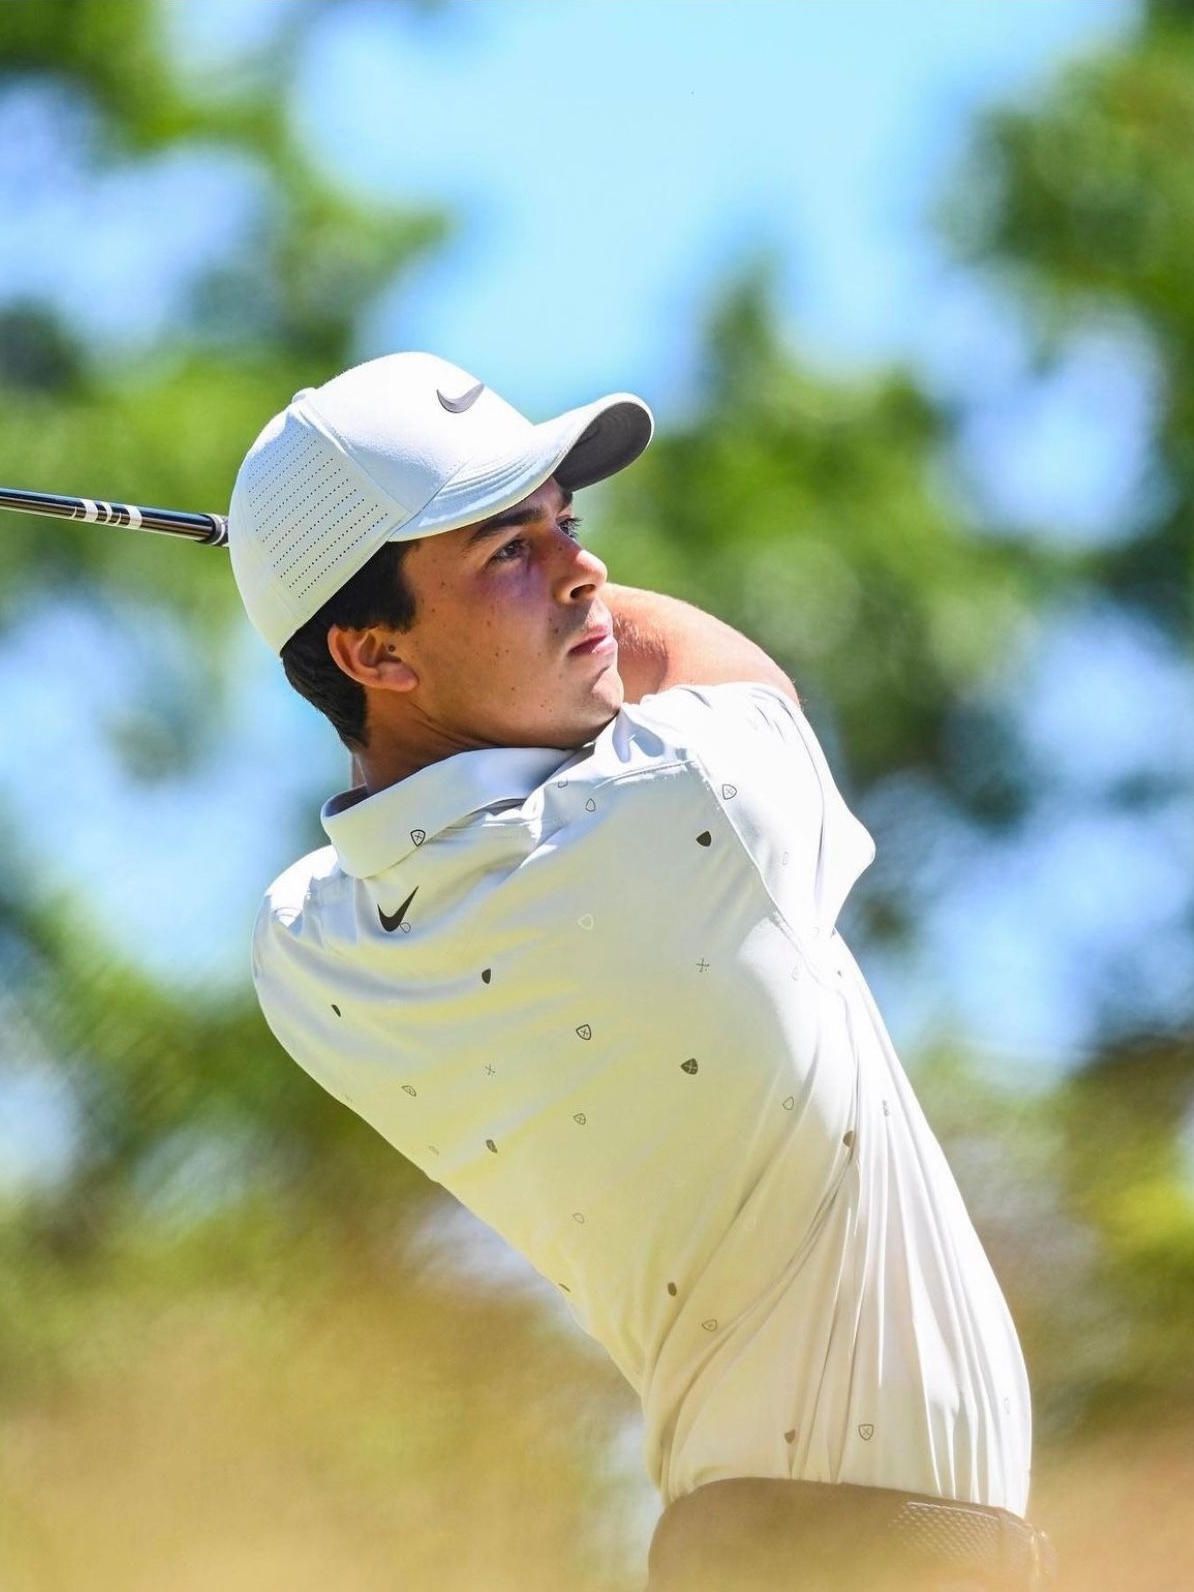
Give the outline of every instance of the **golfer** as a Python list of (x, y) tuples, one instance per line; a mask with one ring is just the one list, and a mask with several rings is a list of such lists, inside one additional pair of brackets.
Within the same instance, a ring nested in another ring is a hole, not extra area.
[(297, 395), (252, 445), (237, 477), (228, 525), (233, 568), (249, 618), (352, 753), (359, 784), (322, 808), (329, 845), (296, 863), (270, 889), (255, 930), (252, 967), (265, 1019), (296, 1062), (532, 1261), (642, 1397), (648, 1468), (666, 1506), (650, 1549), (650, 1592), (863, 1592), (1021, 1592), (1047, 1584), (1047, 1545), (1024, 1520), (1030, 1469), (1030, 1401), (1016, 1330), (953, 1179), (834, 921), (874, 846), (844, 805), (788, 677), (760, 648), (713, 617), (668, 597), (614, 585), (579, 535), (575, 493), (633, 463), (652, 435), (647, 405), (621, 393), (534, 425), (474, 376), (429, 354), (401, 353), (371, 361)]

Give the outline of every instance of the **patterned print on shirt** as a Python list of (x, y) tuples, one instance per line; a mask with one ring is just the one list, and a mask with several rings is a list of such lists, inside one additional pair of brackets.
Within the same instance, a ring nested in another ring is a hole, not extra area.
[(710, 832), (706, 830), (696, 837), (697, 843), (704, 847), (710, 847), (712, 838)]
[(681, 1070), (687, 1074), (694, 1075), (698, 1072), (698, 1061), (694, 1058), (689, 1058), (680, 1064)]
[(486, 968), (482, 970), (481, 975), (482, 982), (487, 985), (490, 984), (492, 976), (492, 968)]
[(592, 1037), (592, 1030), (590, 1025), (586, 1023), (579, 1026), (575, 1029), (576, 1034), (584, 1041), (589, 1041)]
[(426, 831), (421, 828), (416, 828), (410, 832), (410, 836), (413, 842), (416, 847), (421, 846), (424, 842), (426, 838)]

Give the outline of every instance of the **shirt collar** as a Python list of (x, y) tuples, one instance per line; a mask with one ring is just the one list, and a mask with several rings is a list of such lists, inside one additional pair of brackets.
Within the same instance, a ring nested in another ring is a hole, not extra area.
[(435, 835), (470, 814), (499, 802), (524, 799), (559, 766), (577, 754), (556, 748), (502, 748), (463, 752), (428, 766), (370, 797), (359, 787), (330, 798), (321, 809), (321, 824), (336, 850), (344, 873), (364, 879), (396, 864)]

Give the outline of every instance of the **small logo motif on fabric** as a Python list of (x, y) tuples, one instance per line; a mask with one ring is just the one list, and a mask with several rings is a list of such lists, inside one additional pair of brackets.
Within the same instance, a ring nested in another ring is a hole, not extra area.
[(492, 968), (487, 968), (481, 971), (481, 981), (487, 985), (490, 984), (492, 976)]
[(340, 1007), (335, 1003), (331, 1003), (331, 1008), (338, 1017), (342, 1015)]
[(410, 925), (404, 922), (406, 912), (411, 905), (419, 887), (416, 886), (395, 914), (387, 914), (378, 906), (379, 919), (384, 930), (388, 933), (392, 933), (401, 928), (410, 933)]
[(580, 1038), (585, 1041), (589, 1041), (592, 1036), (592, 1031), (590, 1025), (584, 1024), (577, 1027), (575, 1031)]
[(782, 1101), (782, 1108), (787, 1111), (793, 1111), (795, 1102), (794, 1097), (790, 1095)]
[(706, 830), (696, 837), (697, 843), (705, 848), (711, 846), (711, 833)]
[(872, 1423), (861, 1423), (858, 1428), (858, 1432), (863, 1441), (869, 1442), (873, 1438), (874, 1432), (874, 1427)]
[(667, 1291), (670, 1296), (675, 1297), (678, 1291), (677, 1286), (674, 1281), (669, 1281), (667, 1285)]
[(718, 1319), (710, 1317), (702, 1321), (701, 1324), (704, 1330), (711, 1333), (716, 1331), (718, 1327)]
[(412, 1086), (408, 1084), (402, 1084), (402, 1090), (412, 1097), (417, 1097), (417, 1090)]
[(596, 803), (592, 798), (586, 799), (585, 808), (587, 812), (594, 812), (596, 809)]
[(488, 1150), (492, 1153), (497, 1154), (498, 1152), (496, 1144), (492, 1139), (487, 1139), (485, 1142)]
[(450, 398), (437, 389), (436, 396), (442, 407), (449, 413), (458, 414), (466, 412), (477, 400), (484, 390), (484, 383), (478, 383), (457, 398)]
[(698, 1061), (694, 1058), (690, 1058), (681, 1063), (681, 1070), (687, 1074), (694, 1075), (698, 1072)]
[(796, 1433), (795, 1429), (790, 1429), (784, 1433), (784, 1441), (790, 1445), (795, 1442)]
[(591, 930), (594, 926), (594, 919), (591, 913), (586, 913), (578, 919), (578, 926), (586, 930)]
[(426, 831), (418, 827), (410, 832), (411, 838), (415, 846), (418, 847), (422, 845), (426, 838)]
[(587, 1115), (583, 1112), (578, 1112), (573, 1115), (573, 1120), (579, 1125), (586, 1125), (587, 1121)]
[(721, 790), (722, 795), (725, 800), (733, 799), (737, 794), (737, 787), (727, 783), (722, 785)]

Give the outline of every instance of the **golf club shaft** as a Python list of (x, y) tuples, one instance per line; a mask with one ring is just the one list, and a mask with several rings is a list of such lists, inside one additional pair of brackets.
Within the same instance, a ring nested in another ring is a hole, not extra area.
[(227, 517), (222, 515), (154, 508), (5, 488), (0, 488), (0, 508), (92, 523), (107, 524), (177, 536), (208, 545), (227, 546)]

